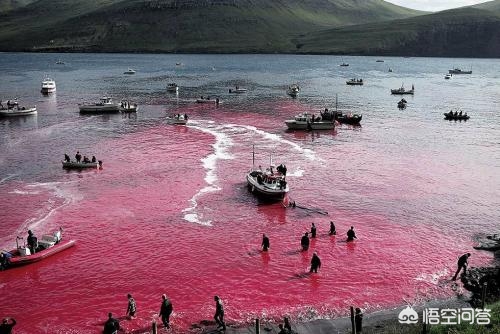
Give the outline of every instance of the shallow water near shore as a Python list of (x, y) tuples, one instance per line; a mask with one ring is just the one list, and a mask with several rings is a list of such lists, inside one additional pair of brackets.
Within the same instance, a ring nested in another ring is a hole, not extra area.
[[(1, 315), (17, 318), (16, 333), (99, 333), (109, 311), (122, 318), (127, 306), (126, 293), (133, 293), (138, 305), (138, 318), (122, 322), (127, 331), (148, 327), (158, 310), (163, 292), (174, 302), (173, 328), (181, 332), (203, 319), (211, 319), (214, 311), (213, 295), (223, 298), (229, 323), (244, 324), (256, 317), (272, 319), (288, 314), (294, 321), (346, 315), (351, 304), (370, 311), (457, 294), (450, 281), (459, 254), (472, 252), (471, 265), (489, 264), (491, 253), (472, 250), (472, 235), (497, 228), (500, 215), (500, 165), (499, 142), (500, 72), (496, 67), (498, 60), (460, 59), (388, 58), (381, 64), (372, 57), (343, 57), (350, 67), (339, 67), (339, 56), (223, 55), (5, 54), (0, 64), (2, 101), (17, 96), (23, 105), (37, 105), (38, 116), (0, 119), (0, 230), (0, 248), (13, 249), (16, 235), (26, 236), (29, 228), (40, 236), (63, 226), (65, 238), (77, 240), (77, 246), (35, 264), (0, 272)], [(256, 165), (268, 166), (271, 154), (275, 164), (286, 163), (291, 197), (300, 207), (285, 209), (281, 203), (261, 203), (246, 189), (245, 174), (252, 165), (252, 146), (255, 146)], [(334, 110), (337, 93), (339, 110), (363, 114), (362, 127), (340, 126), (334, 131), (312, 132), (287, 132), (284, 121), (305, 110), (317, 114), (326, 107)], [(80, 116), (76, 104), (97, 99), (104, 94), (137, 102), (141, 110), (136, 114)], [(101, 171), (63, 171), (60, 161), (66, 152), (72, 156), (78, 151), (105, 161)], [(403, 112), (395, 106), (400, 97), (390, 95), (390, 88), (400, 88), (402, 81), (408, 89), (414, 83), (416, 92)], [(308, 252), (300, 252), (300, 237), (315, 223), (319, 231)], [(41, 80), (47, 74), (56, 80), (58, 93), (45, 97), (39, 93)], [(445, 121), (442, 113), (459, 107), (472, 117), (468, 122)], [(186, 127), (167, 125), (164, 117), (174, 113), (189, 114), (190, 123)], [(472, 63), (474, 74), (443, 80), (448, 68), (468, 68)], [(307, 274), (312, 251), (317, 251), (323, 262), (319, 274)], [(221, 98), (221, 106), (197, 105), (194, 100), (203, 94)], [(300, 96), (294, 100), (284, 93), (290, 83), (301, 85)], [(269, 235), (272, 247), (267, 254), (259, 251), (262, 233)], [(359, 238), (354, 243), (345, 243), (345, 234), (352, 224)], [(361, 88), (344, 85), (351, 77), (362, 77), (365, 83)], [(180, 86), (179, 94), (169, 94), (164, 87), (172, 81)], [(329, 220), (334, 220), (339, 235), (328, 236)], [(236, 85), (249, 89), (247, 94), (228, 94)], [(128, 68), (137, 70), (133, 76), (122, 74)], [(60, 58), (65, 65), (54, 64)]]

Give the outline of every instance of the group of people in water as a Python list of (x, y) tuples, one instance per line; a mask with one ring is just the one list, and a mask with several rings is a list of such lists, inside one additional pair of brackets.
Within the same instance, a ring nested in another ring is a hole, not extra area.
[[(93, 155), (91, 159), (84, 155), (82, 160), (82, 156), (78, 150), (77, 153), (75, 155), (75, 161), (78, 163), (96, 163), (97, 161), (96, 157), (94, 156)], [(71, 160), (68, 154), (64, 154), (65, 159), (64, 157), (65, 162), (71, 162)]]
[[(169, 297), (165, 294), (163, 294), (158, 317), (160, 317), (163, 325), (165, 329), (170, 329), (170, 318), (173, 311), (173, 306)], [(214, 296), (215, 306), (215, 310), (214, 319), (217, 325), (217, 329), (224, 331), (226, 330), (226, 324), (224, 320), (224, 306), (221, 298), (218, 295)], [(113, 313), (108, 313), (108, 318), (104, 324), (103, 334), (117, 334), (121, 328), (119, 320), (113, 317)], [(128, 300), (126, 315), (126, 319), (130, 320), (135, 318), (137, 314), (137, 305), (135, 300), (130, 293), (126, 295)]]

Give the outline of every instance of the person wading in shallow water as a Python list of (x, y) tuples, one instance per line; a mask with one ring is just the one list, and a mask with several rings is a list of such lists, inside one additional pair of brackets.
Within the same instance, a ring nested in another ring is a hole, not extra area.
[(309, 247), (310, 241), (308, 236), (308, 232), (307, 231), (304, 235), (303, 237), (302, 235), (301, 242), (302, 250), (305, 251), (307, 251)]
[(262, 250), (267, 252), (270, 247), (270, 241), (268, 237), (265, 235), (267, 234), (263, 234), (262, 243)]
[[(16, 321), (14, 318), (4, 318), (2, 322), (2, 324), (0, 324), (0, 334), (11, 334), (12, 332), (13, 327), (15, 326), (17, 322)], [(10, 324), (9, 322), (10, 319)]]
[(471, 255), (471, 253), (467, 253), (459, 257), (457, 264), (457, 270), (455, 274), (452, 279), (453, 281), (456, 280), (456, 279), (462, 268), (463, 268), (463, 274), (467, 273), (466, 272), (467, 267), (468, 263), (468, 259)]
[(136, 303), (134, 299), (131, 294), (129, 294), (127, 295), (128, 301), (128, 305), (126, 315), (128, 319), (132, 319), (135, 318), (136, 311), (137, 311), (136, 307)]
[(310, 273), (315, 272), (313, 273), (317, 273), (318, 270), (321, 266), (321, 261), (316, 252), (314, 252), (312, 257), (311, 262)]
[(311, 234), (311, 238), (316, 238), (316, 234), (317, 230), (315, 225), (316, 224), (312, 223), (311, 230), (310, 229)]
[(216, 311), (214, 317), (214, 319), (217, 325), (217, 329), (222, 329), (224, 332), (226, 329), (226, 325), (224, 321), (224, 310), (223, 305), (221, 300), (218, 296), (214, 296), (214, 299), (216, 303)]
[(162, 297), (162, 302), (159, 315), (161, 318), (165, 328), (170, 328), (170, 324), (169, 322), (170, 316), (173, 310), (173, 308), (172, 304), (165, 294), (163, 294)]
[(347, 241), (354, 241), (352, 240), (357, 239), (354, 229), (354, 228), (352, 225), (351, 228), (347, 233)]
[(105, 322), (104, 327), (103, 334), (116, 334), (120, 328), (119, 321), (113, 317), (112, 312), (108, 313), (108, 320)]
[(336, 235), (336, 228), (333, 221), (330, 221), (330, 228), (329, 235)]

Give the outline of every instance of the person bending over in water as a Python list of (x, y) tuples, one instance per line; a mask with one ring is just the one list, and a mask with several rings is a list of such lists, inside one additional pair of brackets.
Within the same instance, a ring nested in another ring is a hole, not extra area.
[(262, 243), (262, 250), (267, 252), (270, 247), (270, 241), (268, 237), (265, 235), (267, 234), (263, 234)]
[(354, 241), (352, 240), (357, 239), (354, 229), (354, 228), (352, 225), (351, 228), (347, 233), (347, 241)]

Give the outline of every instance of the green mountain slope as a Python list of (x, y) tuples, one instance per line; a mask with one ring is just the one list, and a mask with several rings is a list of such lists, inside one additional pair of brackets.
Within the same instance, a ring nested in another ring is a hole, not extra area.
[(500, 16), (494, 12), (469, 7), (452, 10), (395, 21), (345, 27), (309, 33), (294, 40), (298, 53), (343, 53), (365, 55), (439, 56), (486, 57), (500, 57)]
[(490, 1), (473, 6), (475, 8), (483, 9), (489, 11), (495, 12), (498, 14), (500, 14), (500, 0), (496, 0), (494, 1)]
[(381, 0), (175, 0), (86, 0), (65, 1), (61, 0), (39, 0), (24, 7), (0, 15), (0, 50), (53, 50), (187, 52), (288, 52), (296, 47), (292, 39), (302, 34), (318, 30), (345, 25), (383, 21), (414, 16), (420, 12), (396, 6)]

